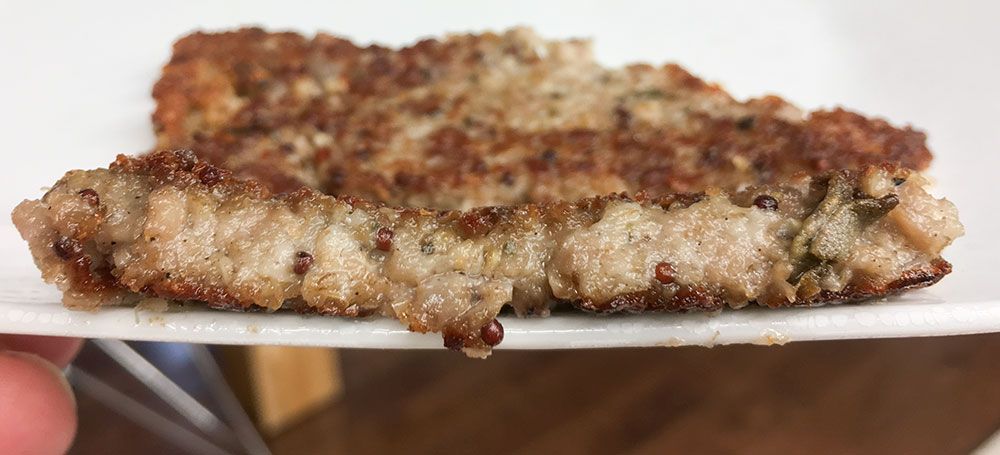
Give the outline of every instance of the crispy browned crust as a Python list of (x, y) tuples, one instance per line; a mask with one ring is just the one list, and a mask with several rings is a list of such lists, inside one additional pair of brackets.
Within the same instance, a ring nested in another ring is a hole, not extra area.
[(900, 293), (909, 290), (930, 286), (936, 283), (952, 271), (952, 265), (941, 257), (930, 262), (930, 267), (923, 269), (914, 269), (906, 272), (898, 279), (883, 285), (868, 283), (850, 285), (840, 292), (820, 291), (816, 296), (802, 300), (798, 306), (809, 306), (836, 303), (855, 302), (880, 297), (884, 297)]
[[(718, 311), (728, 306), (721, 296), (697, 287), (683, 286), (676, 290), (655, 286), (640, 292), (624, 294), (605, 302), (573, 301), (568, 303), (581, 310), (598, 313), (684, 312), (691, 311)], [(849, 284), (845, 289), (835, 292), (824, 290), (811, 297), (775, 305), (760, 304), (771, 308), (814, 306), (854, 302), (889, 296), (909, 290), (930, 286), (936, 283), (953, 270), (951, 264), (944, 259), (938, 258), (932, 261), (929, 268), (909, 270), (898, 279), (885, 284), (866, 282)]]
[[(887, 161), (921, 171), (931, 159), (923, 133), (840, 109), (813, 112), (800, 119), (787, 112), (795, 109), (777, 96), (737, 102), (717, 86), (703, 81), (675, 65), (633, 65), (624, 71), (637, 76), (662, 73), (672, 91), (638, 90), (632, 96), (658, 102), (668, 98), (725, 100), (725, 106), (711, 111), (687, 110), (683, 126), (640, 121), (628, 102), (591, 107), (596, 117), (618, 119), (603, 128), (571, 127), (527, 131), (503, 120), (480, 123), (465, 115), (462, 96), (436, 91), (403, 104), (374, 109), (375, 102), (428, 87), (456, 72), (474, 77), (484, 68), (483, 53), (510, 53), (523, 66), (543, 65), (545, 58), (505, 34), (462, 35), (444, 40), (429, 39), (397, 50), (377, 46), (361, 47), (346, 40), (321, 34), (311, 39), (292, 33), (271, 33), (255, 28), (223, 33), (195, 33), (180, 39), (153, 92), (158, 105), (153, 118), (160, 149), (191, 148), (203, 159), (260, 181), (279, 193), (306, 186), (331, 194), (352, 195), (396, 205), (428, 204), (440, 208), (578, 199), (577, 188), (536, 189), (574, 176), (601, 182), (616, 182), (614, 191), (647, 191), (654, 195), (703, 190), (711, 185), (729, 190), (783, 180), (797, 172), (815, 173), (839, 168), (858, 168)], [(436, 128), (403, 159), (388, 157), (387, 145), (402, 133), (393, 125), (404, 113), (432, 120)], [(289, 95), (275, 99), (274, 86), (292, 87), (300, 80), (324, 81), (321, 74), (329, 67), (341, 68), (338, 91), (298, 97)], [(330, 135), (332, 143), (302, 151), (292, 142), (313, 136), (317, 131)], [(489, 158), (502, 151), (512, 157), (496, 163)], [(486, 193), (470, 199), (470, 189)]]
[[(624, 194), (613, 194), (570, 202), (562, 201), (513, 207), (484, 207), (463, 212), (405, 208), (393, 209), (403, 216), (435, 216), (447, 227), (468, 238), (484, 236), (499, 226), (506, 228), (519, 223), (573, 223), (586, 225), (596, 221), (610, 202), (624, 200), (640, 202), (644, 205), (663, 207), (687, 207), (704, 197), (704, 193), (681, 193), (652, 198), (643, 193), (634, 197)], [(196, 186), (206, 186), (221, 194), (244, 195), (259, 199), (276, 199), (293, 205), (320, 202), (329, 197), (305, 188), (290, 194), (273, 194), (256, 182), (239, 179), (230, 172), (200, 161), (189, 151), (156, 153), (136, 158), (120, 155), (110, 167), (114, 171), (144, 176), (159, 184), (184, 189)], [(715, 311), (727, 306), (724, 295), (693, 285), (662, 284), (654, 281), (646, 290), (618, 295), (607, 301), (576, 300), (561, 302), (589, 312), (607, 313)], [(937, 257), (925, 267), (910, 270), (891, 282), (880, 284), (864, 280), (854, 280), (839, 292), (823, 291), (809, 297), (767, 306), (811, 306), (848, 302), (881, 297), (934, 284), (951, 271), (951, 264)], [(95, 233), (93, 229), (81, 229), (71, 236), (52, 234), (50, 246), (65, 264), (70, 288), (74, 292), (96, 294), (136, 291), (118, 280), (115, 273), (103, 267), (92, 267), (93, 259), (82, 247)], [(200, 301), (215, 309), (246, 311), (261, 310), (254, 301), (240, 299), (227, 289), (168, 276), (138, 290), (140, 294), (167, 299)], [(354, 306), (344, 309), (310, 307), (299, 301), (292, 300), (285, 303), (285, 307), (303, 313), (314, 313), (353, 317), (371, 315), (375, 309)], [(382, 204), (349, 197), (338, 198), (361, 210), (386, 207)], [(816, 178), (816, 185), (824, 185), (825, 178)], [(734, 202), (748, 198), (733, 197)]]

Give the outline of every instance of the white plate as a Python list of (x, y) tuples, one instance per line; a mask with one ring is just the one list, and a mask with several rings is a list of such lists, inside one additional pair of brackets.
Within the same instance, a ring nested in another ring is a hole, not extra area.
[[(327, 5), (328, 11), (278, 4), (242, 4), (237, 10), (224, 3), (184, 2), (141, 6), (124, 0), (107, 9), (124, 12), (142, 9), (127, 22), (87, 4), (69, 4), (55, 17), (32, 2), (15, 2), (0, 20), (0, 40), (12, 48), (5, 56), (8, 70), (0, 71), (0, 125), (4, 130), (5, 185), (0, 198), (7, 211), (21, 198), (41, 196), (40, 187), (54, 182), (66, 169), (104, 167), (116, 153), (147, 150), (152, 142), (148, 117), (152, 104), (148, 93), (173, 39), (194, 27), (220, 28), (248, 22), (302, 30), (328, 29), (360, 39), (400, 44), (431, 33), (530, 24), (549, 37), (593, 36), (598, 57), (607, 62), (675, 60), (712, 80), (721, 80), (740, 97), (775, 91), (808, 108), (839, 103), (901, 123), (911, 122), (928, 131), (936, 162), (930, 173), (938, 182), (937, 192), (956, 202), (969, 233), (944, 252), (956, 271), (936, 286), (878, 303), (805, 309), (729, 311), (716, 315), (600, 316), (566, 313), (543, 319), (502, 319), (507, 334), (501, 348), (527, 349), (782, 342), (804, 340), (946, 335), (1000, 331), (1000, 278), (994, 270), (1000, 252), (994, 169), (1000, 168), (1000, 92), (994, 88), (1000, 77), (1000, 29), (992, 25), (999, 5), (991, 1), (961, 8), (949, 4), (925, 5), (899, 0), (860, 4), (786, 1), (637, 4), (561, 2), (514, 2), (496, 6), (459, 7), (453, 2)], [(23, 243), (8, 222), (0, 231), (0, 332), (237, 344), (286, 344), (348, 347), (411, 348), (440, 347), (438, 336), (407, 333), (396, 322), (382, 319), (354, 320), (285, 314), (241, 314), (194, 309), (157, 313), (129, 308), (106, 309), (95, 313), (64, 310), (55, 289), (42, 283)]]

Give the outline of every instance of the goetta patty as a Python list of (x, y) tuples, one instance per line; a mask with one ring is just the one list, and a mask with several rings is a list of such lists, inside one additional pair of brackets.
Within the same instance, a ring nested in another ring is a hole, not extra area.
[(617, 192), (645, 191), (654, 196), (718, 187), (729, 191), (783, 180), (800, 171), (809, 174), (890, 162), (915, 170), (923, 170), (931, 159), (923, 133), (839, 109), (806, 113), (774, 96), (739, 102), (719, 87), (698, 78), (676, 65), (633, 64), (624, 68), (605, 68), (594, 61), (588, 40), (545, 41), (528, 29), (427, 39), (401, 49), (360, 45), (322, 33), (310, 39), (294, 33), (269, 33), (257, 28), (220, 33), (195, 33), (180, 39), (153, 92), (158, 105), (153, 117), (160, 149), (191, 149), (203, 159), (281, 192), (307, 187), (329, 194), (355, 196), (399, 206), (453, 209), (574, 199)]
[(934, 283), (951, 270), (939, 252), (963, 232), (953, 204), (926, 194), (919, 174), (890, 166), (871, 166), (859, 171), (843, 170), (730, 193), (713, 191), (655, 197), (623, 194), (577, 200), (452, 211), (392, 207), (355, 198), (326, 196), (308, 188), (277, 196), (255, 181), (242, 181), (186, 152), (163, 152), (140, 158), (121, 157), (107, 169), (68, 172), (41, 200), (24, 201), (12, 215), (45, 279), (64, 290), (64, 303), (75, 308), (136, 302), (143, 297), (199, 301), (213, 307), (244, 310), (285, 308), (349, 317), (379, 314), (398, 319), (413, 331), (443, 333), (445, 345), (482, 357), (499, 341), (497, 315), (506, 304), (521, 313), (546, 314), (552, 301), (595, 312), (708, 311), (756, 304), (777, 307), (831, 303), (881, 296)]

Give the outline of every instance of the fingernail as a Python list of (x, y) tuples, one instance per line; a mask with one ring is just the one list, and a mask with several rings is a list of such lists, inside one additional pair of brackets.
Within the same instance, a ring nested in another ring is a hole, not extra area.
[(22, 359), (39, 365), (50, 371), (58, 380), (70, 398), (75, 408), (76, 406), (75, 394), (64, 373), (57, 366), (45, 359), (35, 354), (27, 352), (7, 350), (4, 351), (0, 350), (0, 355), (5, 355)]

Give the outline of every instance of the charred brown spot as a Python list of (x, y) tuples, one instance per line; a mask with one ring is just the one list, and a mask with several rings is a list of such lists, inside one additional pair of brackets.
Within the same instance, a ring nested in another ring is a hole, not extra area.
[(418, 100), (410, 102), (408, 106), (415, 114), (428, 115), (436, 114), (440, 112), (442, 100), (439, 96), (431, 95)]
[(223, 286), (212, 286), (192, 280), (181, 279), (179, 280), (161, 280), (146, 286), (141, 290), (145, 294), (172, 300), (194, 300), (224, 306), (228, 308), (241, 308), (245, 310), (251, 309), (254, 305), (253, 301), (241, 300), (232, 291)]
[(669, 284), (675, 282), (676, 278), (675, 279), (676, 270), (670, 263), (666, 262), (661, 262), (656, 265), (654, 271), (655, 277), (660, 283), (665, 284)]
[(476, 209), (466, 213), (461, 216), (458, 222), (463, 235), (468, 238), (473, 237), (480, 237), (489, 233), (500, 220), (501, 216), (500, 209), (495, 207)]
[[(287, 179), (311, 185), (298, 174), (314, 174), (325, 190), (340, 194), (365, 194), (392, 205), (426, 203), (414, 191), (434, 194), (481, 185), (482, 179), (466, 178), (467, 171), (483, 172), (480, 162), (500, 150), (511, 150), (518, 164), (517, 179), (534, 180), (533, 173), (583, 169), (605, 172), (621, 179), (628, 190), (648, 189), (655, 195), (714, 186), (732, 190), (748, 183), (772, 183), (796, 171), (850, 168), (887, 161), (920, 170), (931, 160), (922, 133), (842, 110), (813, 112), (802, 120), (789, 121), (784, 114), (787, 103), (776, 97), (764, 97), (745, 103), (729, 100), (717, 107), (722, 116), (683, 108), (694, 102), (726, 93), (674, 65), (662, 68), (666, 81), (649, 84), (615, 70), (594, 68), (595, 80), (625, 84), (630, 90), (622, 92), (643, 102), (659, 103), (678, 98), (681, 104), (657, 106), (691, 121), (676, 123), (647, 119), (639, 122), (624, 98), (593, 113), (610, 121), (597, 127), (579, 119), (527, 132), (505, 115), (493, 116), (476, 102), (482, 94), (460, 89), (437, 91), (421, 87), (431, 81), (448, 80), (479, 82), (480, 62), (504, 48), (519, 54), (535, 54), (530, 45), (506, 44), (507, 38), (476, 36), (451, 38), (399, 49), (360, 46), (345, 40), (239, 31), (234, 34), (195, 34), (184, 39), (153, 92), (159, 106), (154, 116), (159, 142), (166, 148), (195, 147), (199, 155), (216, 164), (254, 161), (257, 165), (232, 170), (240, 176), (252, 177), (280, 193)], [(410, 158), (368, 168), (369, 158), (392, 156), (406, 128), (393, 127), (402, 112), (440, 115), (434, 126), (453, 125), (457, 128), (414, 141)], [(328, 67), (340, 68), (346, 80), (344, 96), (270, 97), (269, 87), (292, 87), (300, 76)], [(205, 122), (198, 113), (227, 107), (230, 98), (225, 92), (196, 90), (204, 76), (224, 75), (248, 102), (240, 114), (218, 122)], [(331, 142), (290, 153), (295, 140), (309, 137), (305, 124), (330, 134)], [(574, 97), (565, 86), (554, 91), (542, 84), (527, 89), (530, 95), (556, 100)], [(709, 166), (696, 167), (676, 151), (690, 147), (707, 152)], [(403, 169), (415, 180), (426, 177), (427, 186), (393, 187), (394, 175)], [(550, 102), (529, 114), (528, 121), (556, 114), (560, 103)], [(485, 172), (488, 181), (502, 181), (502, 171), (491, 165)], [(518, 188), (516, 199), (535, 203), (530, 189)], [(547, 163), (542, 150), (558, 151), (558, 163)], [(590, 129), (587, 143), (576, 142), (577, 129)], [(389, 97), (404, 101), (369, 107), (377, 99)], [(572, 187), (559, 194), (545, 194), (545, 200), (578, 193)], [(450, 199), (443, 208), (463, 207), (462, 197)], [(750, 164), (749, 169), (730, 167), (733, 157)], [(335, 158), (347, 158), (339, 171), (329, 164)], [(558, 70), (563, 63), (553, 60), (551, 70)], [(490, 202), (503, 203), (511, 199), (496, 197)], [(308, 166), (309, 158), (326, 165)], [(380, 183), (377, 191), (370, 191), (373, 180)], [(647, 64), (639, 73), (657, 70)], [(356, 148), (366, 151), (350, 159)], [(291, 135), (273, 133), (288, 130)]]
[(935, 284), (952, 271), (952, 265), (939, 257), (931, 261), (929, 269), (915, 269), (904, 272), (899, 278), (887, 284), (879, 284), (868, 281), (862, 280), (850, 284), (842, 290), (837, 292), (824, 290), (807, 299), (792, 303), (785, 301), (780, 304), (769, 304), (770, 307), (811, 305), (819, 303), (838, 303), (858, 301), (883, 296), (893, 295), (907, 290), (925, 287)]
[(401, 189), (417, 191), (424, 191), (428, 185), (428, 179), (431, 178), (427, 175), (420, 175), (409, 173), (404, 171), (400, 171), (395, 174), (393, 178), (393, 183)]
[(472, 162), (471, 169), (474, 173), (481, 174), (485, 174), (489, 169), (487, 164), (483, 160), (479, 159), (473, 159)]
[(620, 105), (615, 107), (614, 111), (614, 115), (616, 120), (616, 124), (619, 129), (623, 129), (627, 128), (630, 124), (632, 119), (632, 114), (623, 106)]
[(328, 180), (327, 185), (330, 190), (335, 192), (340, 189), (344, 186), (347, 179), (346, 172), (341, 168), (336, 166), (329, 169)]
[(687, 311), (713, 311), (723, 308), (726, 303), (722, 297), (709, 292), (701, 288), (695, 288), (683, 285), (675, 292), (663, 292), (652, 287), (642, 291), (620, 294), (604, 302), (587, 299), (569, 302), (574, 306), (582, 310), (600, 313), (637, 313), (651, 311), (680, 312)]
[(118, 282), (107, 267), (103, 265), (92, 267), (93, 262), (90, 256), (79, 254), (68, 261), (69, 274), (73, 282), (76, 289), (81, 291), (100, 292), (118, 287)]
[[(216, 302), (210, 301), (206, 302), (206, 305), (210, 308), (214, 310), (229, 311), (236, 312), (257, 313), (264, 312), (266, 308), (254, 305), (246, 306), (242, 304), (235, 302), (235, 300), (227, 300), (225, 301)], [(291, 308), (294, 310), (298, 312), (298, 308)]]
[(540, 156), (540, 157), (543, 162), (549, 165), (555, 164), (557, 157), (557, 152), (552, 149), (545, 149)]
[(376, 231), (375, 238), (375, 244), (377, 249), (383, 251), (387, 252), (391, 250), (394, 236), (394, 232), (390, 228), (386, 227), (381, 227)]
[(511, 186), (513, 185), (515, 181), (513, 173), (509, 171), (505, 171), (501, 176), (500, 182), (506, 186)]
[(480, 331), (481, 338), (488, 346), (496, 346), (503, 340), (504, 334), (504, 330), (502, 325), (497, 319), (493, 319), (491, 322), (482, 327)]
[(778, 201), (773, 197), (769, 195), (763, 194), (758, 196), (754, 199), (753, 204), (754, 206), (763, 210), (774, 211), (778, 209)]
[(98, 193), (92, 189), (88, 188), (79, 191), (78, 193), (90, 206), (96, 207), (100, 205), (100, 199)]
[(193, 151), (185, 149), (173, 152), (178, 162), (177, 163), (181, 171), (189, 172), (193, 169), (195, 165), (198, 161), (197, 155)]
[(373, 153), (371, 148), (360, 148), (354, 152), (354, 157), (361, 161), (369, 161), (371, 158)]
[(63, 236), (53, 242), (52, 248), (55, 254), (62, 260), (68, 260), (73, 257), (79, 255), (82, 251), (82, 245), (74, 239)]
[(295, 262), (293, 268), (294, 273), (301, 275), (307, 273), (313, 264), (314, 262), (314, 257), (309, 253), (304, 251), (300, 251), (296, 253)]
[(690, 286), (682, 286), (673, 297), (678, 307), (689, 309), (696, 309), (708, 311), (720, 308), (725, 305), (721, 298), (710, 293), (705, 288)]
[(223, 172), (219, 169), (213, 166), (204, 166), (197, 173), (200, 182), (205, 185), (211, 186), (216, 184), (223, 180)]
[(675, 194), (659, 197), (650, 201), (654, 204), (664, 209), (668, 209), (673, 207), (682, 208), (686, 208), (705, 199), (705, 193), (675, 193)]
[(463, 348), (465, 344), (465, 340), (463, 336), (453, 333), (445, 332), (443, 335), (443, 344), (447, 349), (455, 351), (459, 351)]

